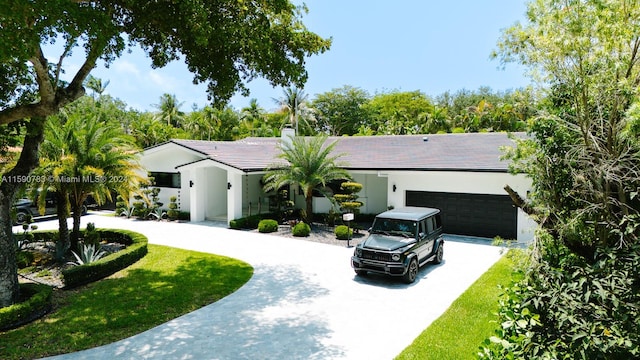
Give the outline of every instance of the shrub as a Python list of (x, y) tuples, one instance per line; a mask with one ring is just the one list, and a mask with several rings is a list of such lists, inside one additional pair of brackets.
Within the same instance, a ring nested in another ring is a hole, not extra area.
[(267, 233), (276, 232), (278, 229), (278, 224), (276, 220), (270, 219), (264, 219), (259, 222), (258, 227), (258, 231), (261, 233)]
[(293, 236), (300, 237), (306, 237), (310, 235), (311, 229), (309, 225), (303, 222), (299, 222), (293, 227), (292, 232)]
[(28, 300), (0, 309), (0, 331), (6, 330), (20, 326), (36, 319), (44, 315), (51, 309), (52, 295), (52, 288), (48, 286), (39, 284), (28, 283), (24, 284), (20, 284), (20, 290), (23, 297)]
[(260, 221), (264, 219), (268, 219), (273, 218), (273, 214), (267, 213), (263, 214), (259, 214), (247, 217), (236, 219), (230, 221), (229, 226), (232, 229), (240, 230), (241, 229), (257, 229)]
[(500, 327), (492, 338), (486, 340), (478, 356), (488, 359), (543, 359), (558, 358), (581, 359), (631, 359), (640, 357), (640, 294), (640, 246), (630, 249), (608, 249), (597, 255), (595, 263), (573, 261), (559, 267), (551, 266), (547, 260), (541, 260), (523, 280), (506, 289), (505, 294), (500, 301), (499, 320)]
[[(97, 246), (100, 242), (100, 236), (98, 232), (96, 230), (95, 224), (91, 222), (89, 222), (86, 227), (86, 229), (84, 233), (84, 243), (87, 245), (92, 245)], [(84, 249), (80, 250), (84, 252)]]
[(350, 238), (352, 238), (353, 232), (354, 231), (347, 226), (345, 225), (340, 225), (335, 228), (334, 232), (336, 236), (337, 239), (342, 240), (346, 240)]
[(168, 216), (170, 220), (177, 220), (179, 216), (179, 212), (180, 213), (178, 209), (177, 198), (176, 196), (171, 196), (169, 205), (168, 204), (169, 209), (167, 212), (167, 216)]

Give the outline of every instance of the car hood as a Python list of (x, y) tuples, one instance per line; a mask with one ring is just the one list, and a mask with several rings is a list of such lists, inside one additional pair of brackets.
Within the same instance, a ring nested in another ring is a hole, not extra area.
[(390, 236), (379, 234), (371, 234), (362, 244), (363, 248), (370, 249), (392, 251), (406, 246), (416, 241), (412, 238), (407, 238), (395, 236)]

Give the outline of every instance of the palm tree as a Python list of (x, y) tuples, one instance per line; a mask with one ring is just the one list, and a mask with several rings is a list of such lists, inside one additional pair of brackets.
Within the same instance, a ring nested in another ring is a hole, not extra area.
[(300, 134), (304, 129), (301, 129), (299, 125), (300, 122), (307, 127), (309, 131), (312, 131), (312, 127), (311, 123), (315, 122), (314, 110), (309, 105), (308, 95), (304, 93), (304, 91), (295, 87), (290, 87), (283, 90), (284, 97), (277, 99), (273, 99), (280, 107), (280, 111), (288, 115), (290, 124), (296, 129), (296, 134)]
[(348, 172), (339, 166), (345, 165), (337, 161), (343, 154), (331, 155), (336, 143), (335, 141), (325, 146), (326, 136), (309, 138), (299, 137), (293, 138), (290, 145), (281, 145), (282, 152), (278, 157), (288, 162), (289, 166), (284, 168), (281, 164), (271, 166), (266, 175), (264, 188), (265, 192), (276, 190), (288, 185), (299, 185), (305, 197), (306, 209), (302, 219), (309, 224), (313, 211), (313, 193), (314, 189), (320, 190), (330, 182), (335, 180), (352, 179)]
[[(79, 237), (80, 221), (86, 199), (91, 194), (99, 205), (112, 198), (112, 192), (127, 194), (135, 188), (142, 179), (138, 173), (141, 168), (135, 161), (135, 148), (133, 139), (125, 135), (120, 127), (103, 123), (97, 120), (97, 116), (87, 118), (73, 114), (64, 123), (53, 121), (47, 122), (45, 140), (41, 149), (43, 165), (38, 171), (50, 180), (40, 185), (40, 198), (44, 198), (48, 190), (55, 190), (59, 199), (59, 211), (58, 218), (61, 225), (60, 233), (67, 231), (66, 222), (70, 209), (73, 216), (73, 228), (70, 241), (72, 247), (76, 246)], [(65, 239), (61, 233), (60, 240)]]
[(180, 107), (185, 103), (183, 102), (179, 102), (175, 95), (164, 93), (160, 98), (160, 103), (153, 106), (160, 110), (155, 116), (159, 121), (165, 122), (169, 125), (176, 127), (180, 127), (185, 115), (184, 112), (180, 111)]
[(84, 85), (93, 91), (93, 98), (95, 101), (95, 97), (96, 93), (100, 98), (102, 96), (110, 82), (109, 80), (103, 83), (102, 79), (89, 75), (87, 79), (86, 80)]
[(255, 130), (256, 126), (261, 127), (265, 120), (265, 112), (263, 108), (259, 106), (257, 99), (252, 98), (248, 106), (242, 108), (241, 113), (241, 124), (246, 130), (250, 136), (255, 136)]

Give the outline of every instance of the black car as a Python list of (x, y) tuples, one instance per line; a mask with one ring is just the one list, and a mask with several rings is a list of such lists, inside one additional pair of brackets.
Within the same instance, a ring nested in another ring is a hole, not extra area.
[[(24, 224), (28, 216), (34, 219), (43, 216), (51, 216), (57, 214), (57, 209), (56, 192), (47, 192), (45, 200), (45, 204), (44, 213), (40, 213), (37, 202), (29, 199), (23, 198), (17, 200), (14, 205), (16, 217), (15, 215), (14, 225)], [(84, 202), (82, 210), (82, 215), (86, 214), (88, 210), (88, 207), (92, 206), (92, 200), (91, 198)]]
[(351, 264), (357, 274), (362, 276), (370, 272), (379, 273), (402, 278), (407, 283), (413, 283), (416, 279), (419, 267), (429, 262), (441, 263), (443, 259), (443, 252), (444, 240), (442, 236), (442, 223), (439, 209), (429, 208), (407, 207), (387, 211), (377, 215), (370, 230), (368, 238), (357, 246), (351, 259)]

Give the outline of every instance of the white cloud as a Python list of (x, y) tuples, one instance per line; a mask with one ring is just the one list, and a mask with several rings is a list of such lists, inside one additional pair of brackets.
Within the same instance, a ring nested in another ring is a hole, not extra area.
[(133, 63), (125, 60), (120, 59), (120, 60), (115, 62), (113, 66), (114, 70), (118, 73), (124, 75), (128, 74), (131, 75), (135, 75), (136, 77), (140, 76), (140, 71), (137, 66)]

